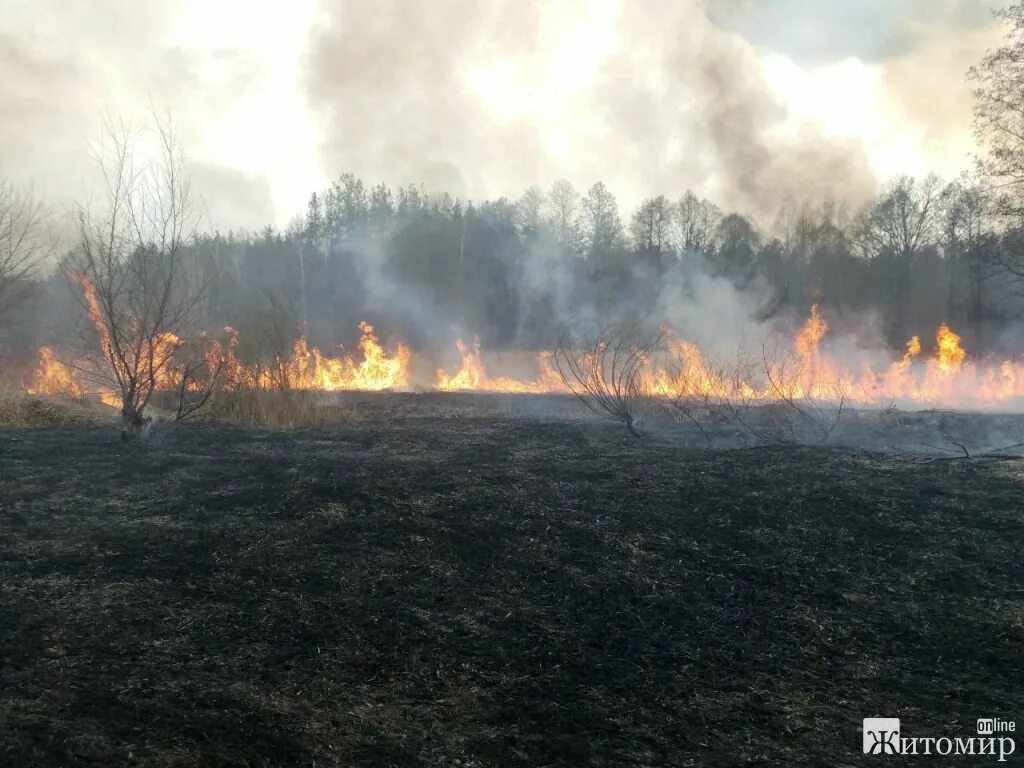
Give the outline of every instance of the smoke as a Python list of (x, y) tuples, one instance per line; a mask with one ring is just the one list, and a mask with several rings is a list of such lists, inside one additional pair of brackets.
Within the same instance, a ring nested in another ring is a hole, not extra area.
[[(691, 188), (723, 205), (763, 219), (774, 215), (779, 199), (845, 198), (854, 205), (874, 188), (878, 176), (930, 168), (950, 174), (963, 166), (970, 143), (970, 94), (962, 73), (1000, 34), (988, 11), (989, 0), (824, 3), (807, 0), (680, 0), (567, 0), (556, 2), (441, 0), (432, 3), (307, 0), (286, 5), (161, 0), (130, 4), (109, 0), (0, 0), (0, 170), (19, 184), (31, 182), (57, 205), (80, 198), (89, 184), (88, 139), (96, 136), (101, 114), (144, 120), (150, 104), (173, 113), (192, 155), (209, 171), (197, 180), (197, 194), (209, 202), (211, 224), (223, 229), (287, 223), (313, 189), (346, 170), (395, 185), (412, 182), (474, 200), (517, 195), (529, 184), (566, 177), (582, 189), (601, 178), (627, 210), (656, 190), (674, 197)], [(837, 125), (801, 113), (772, 71), (772, 61), (826, 81), (825, 92), (840, 101), (847, 83), (817, 70), (844, 60), (868, 94)]]
[(787, 112), (766, 84), (757, 52), (743, 37), (715, 26), (700, 3), (572, 3), (556, 6), (505, 1), (484, 4), (461, 0), (427, 4), (326, 2), (328, 25), (318, 33), (310, 58), (309, 91), (325, 122), (324, 164), (397, 183), (411, 180), (467, 197), (513, 194), (538, 180), (565, 176), (584, 188), (599, 178), (629, 205), (654, 188), (675, 194), (689, 188), (702, 189), (725, 206), (762, 216), (776, 211), (779, 199), (820, 199), (824, 194), (861, 200), (872, 190), (875, 180), (862, 147), (854, 141), (834, 140), (809, 125), (786, 131)]

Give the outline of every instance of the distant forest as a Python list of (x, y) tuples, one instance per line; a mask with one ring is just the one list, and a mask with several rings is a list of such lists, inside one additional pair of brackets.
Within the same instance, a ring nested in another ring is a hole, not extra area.
[[(478, 336), (486, 350), (550, 348), (565, 323), (637, 315), (648, 321), (671, 316), (672, 304), (709, 302), (707, 276), (727, 281), (750, 297), (743, 309), (759, 320), (802, 315), (819, 303), (836, 331), (874, 328), (878, 341), (898, 351), (915, 334), (926, 343), (943, 320), (961, 335), (970, 354), (1022, 352), (1021, 326), (1024, 315), (1024, 90), (1024, 0), (998, 13), (1008, 25), (1005, 45), (990, 52), (968, 75), (976, 95), (975, 128), (983, 152), (972, 173), (949, 183), (932, 176), (893, 178), (873, 198), (854, 210), (839, 202), (795, 203), (780, 200), (776, 211), (758, 223), (694, 192), (648, 198), (624, 216), (613, 193), (600, 181), (584, 191), (561, 179), (546, 189), (530, 187), (517, 199), (467, 201), (413, 185), (394, 189), (346, 174), (310, 197), (304, 212), (283, 232), (269, 227), (256, 234), (191, 232), (180, 250), (159, 245), (160, 236), (137, 243), (138, 252), (121, 257), (123, 271), (161, 259), (181, 265), (202, 290), (182, 332), (231, 326), (239, 332), (241, 356), (252, 359), (286, 355), (300, 333), (324, 351), (356, 342), (362, 319), (375, 325), (382, 339), (400, 338), (414, 348), (448, 348), (456, 337)], [(66, 245), (67, 254), (57, 269), (45, 271), (28, 234), (36, 230), (36, 209), (11, 187), (0, 184), (0, 358), (28, 363), (41, 343), (59, 345), (82, 320), (81, 291), (69, 275), (76, 251), (83, 252), (101, 230)]]
[[(985, 197), (978, 186), (904, 177), (892, 180), (877, 198), (853, 214), (832, 202), (813, 207), (784, 206), (768, 228), (688, 192), (674, 201), (662, 195), (644, 201), (624, 222), (613, 194), (600, 182), (582, 194), (562, 180), (545, 192), (531, 187), (519, 198), (471, 203), (411, 186), (394, 190), (344, 175), (326, 191), (311, 195), (306, 212), (284, 232), (269, 227), (257, 234), (202, 234), (189, 246), (185, 261), (207, 287), (195, 322), (202, 327), (234, 326), (248, 356), (285, 353), (300, 332), (324, 350), (356, 341), (360, 319), (376, 323), (383, 337), (400, 337), (416, 348), (447, 344), (457, 335), (478, 334), (486, 349), (550, 347), (562, 324), (575, 319), (653, 311), (666, 284), (682, 287), (681, 297), (695, 274), (720, 276), (760, 297), (760, 317), (805, 313), (814, 302), (826, 308), (834, 324), (862, 322), (865, 313), (873, 313), (889, 344), (896, 350), (914, 333), (928, 339), (942, 320), (950, 323), (973, 353), (1012, 346), (1004, 331), (1020, 320), (1024, 235), (1016, 229), (999, 231), (989, 224)], [(26, 355), (68, 326), (70, 285), (60, 268), (45, 280), (43, 299), (24, 303), (8, 328)]]

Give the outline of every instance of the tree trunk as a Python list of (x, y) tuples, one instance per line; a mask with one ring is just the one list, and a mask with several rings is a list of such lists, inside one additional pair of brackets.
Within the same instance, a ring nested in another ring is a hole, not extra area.
[(131, 441), (142, 435), (146, 426), (151, 422), (151, 417), (144, 415), (142, 409), (126, 403), (121, 409), (122, 423), (121, 438), (125, 441)]

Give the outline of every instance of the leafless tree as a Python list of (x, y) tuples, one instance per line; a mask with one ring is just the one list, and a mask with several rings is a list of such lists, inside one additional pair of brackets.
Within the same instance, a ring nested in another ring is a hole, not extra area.
[(581, 209), (584, 226), (584, 239), (590, 258), (605, 256), (616, 251), (622, 245), (623, 231), (615, 197), (602, 182), (596, 182), (588, 191), (581, 201)]
[(651, 360), (662, 347), (662, 333), (650, 333), (634, 325), (618, 326), (610, 325), (600, 330), (588, 340), (578, 344), (564, 333), (553, 355), (555, 367), (565, 385), (586, 407), (599, 416), (622, 423), (633, 436), (640, 436), (642, 417), (654, 398), (649, 381)]
[(0, 319), (30, 295), (31, 282), (43, 260), (54, 251), (55, 243), (47, 230), (45, 208), (30, 192), (18, 188), (6, 181), (0, 181)]
[(942, 185), (937, 176), (930, 175), (921, 181), (905, 175), (892, 180), (882, 194), (862, 211), (855, 227), (855, 243), (863, 257), (870, 259), (886, 259), (891, 262), (892, 284), (891, 304), (896, 314), (891, 329), (893, 342), (899, 343), (907, 337), (907, 319), (913, 260), (924, 248), (937, 242), (940, 230)]
[(566, 252), (576, 252), (580, 246), (579, 203), (581, 198), (571, 183), (564, 179), (560, 179), (553, 184), (546, 200), (547, 219), (548, 225), (559, 243)]
[(231, 346), (237, 344), (237, 337), (233, 336), (223, 342), (208, 337), (204, 332), (183, 342), (178, 346), (172, 359), (168, 364), (167, 386), (165, 394), (170, 400), (170, 407), (176, 421), (183, 421), (201, 413), (214, 396), (227, 381), (227, 369)]
[(634, 246), (639, 253), (658, 255), (671, 250), (670, 226), (672, 218), (672, 207), (665, 196), (660, 196), (645, 200), (633, 214), (630, 225), (630, 230), (633, 240)]
[(527, 188), (516, 203), (516, 219), (519, 232), (524, 239), (530, 239), (536, 237), (541, 228), (543, 216), (542, 211), (546, 202), (544, 196), (539, 187), (534, 185)]
[(1000, 265), (1000, 256), (1005, 255), (1004, 249), (997, 247), (997, 238), (989, 226), (990, 201), (984, 190), (976, 181), (966, 178), (948, 185), (942, 195), (942, 219), (941, 223), (943, 252), (952, 278), (949, 282), (948, 315), (950, 322), (961, 322), (974, 333), (978, 333), (984, 312), (984, 284), (997, 273)]
[(1017, 0), (995, 14), (1007, 26), (1003, 45), (989, 51), (980, 62), (969, 71), (968, 76), (975, 86), (974, 128), (977, 135), (988, 151), (979, 163), (997, 211), (1019, 222), (1024, 215), (1024, 2)]
[(841, 422), (848, 396), (837, 383), (823, 380), (814, 368), (814, 362), (787, 352), (771, 354), (766, 344), (762, 351), (764, 377), (767, 384), (766, 393), (773, 406), (766, 414), (770, 429), (767, 434), (772, 435), (776, 442), (795, 444), (810, 442), (821, 444), (827, 442)]
[(680, 255), (695, 254), (709, 255), (714, 248), (714, 238), (722, 213), (714, 204), (705, 199), (700, 199), (691, 191), (687, 191), (674, 206), (673, 224), (675, 245)]
[(986, 150), (978, 163), (987, 208), (1010, 232), (992, 251), (991, 259), (1003, 275), (1018, 286), (1024, 283), (1024, 252), (1019, 231), (1024, 219), (1024, 0), (1016, 1), (994, 13), (1005, 25), (1005, 37), (1002, 45), (986, 53), (981, 61), (969, 71), (968, 77), (974, 85), (974, 126), (976, 135)]
[[(98, 205), (81, 206), (78, 212), (78, 248), (72, 259), (72, 278), (82, 287), (82, 302), (101, 350), (101, 364), (94, 372), (114, 388), (120, 398), (123, 429), (125, 439), (136, 437), (148, 419), (145, 411), (156, 389), (181, 385), (184, 392), (197, 369), (175, 370), (175, 360), (184, 343), (189, 318), (203, 291), (184, 263), (183, 250), (197, 232), (199, 216), (193, 203), (185, 159), (172, 123), (154, 119), (155, 126), (149, 132), (133, 132), (123, 127), (109, 127), (95, 153), (103, 182), (103, 197)], [(181, 407), (178, 415), (190, 415), (195, 409)], [(142, 156), (150, 148), (150, 157)]]
[(715, 440), (712, 429), (715, 425), (729, 421), (724, 415), (722, 386), (720, 382), (724, 380), (723, 374), (716, 374), (714, 378), (706, 376), (702, 370), (701, 375), (693, 376), (688, 361), (677, 356), (669, 362), (675, 392), (670, 401), (671, 406), (679, 417), (696, 428), (705, 440), (709, 448), (713, 446)]

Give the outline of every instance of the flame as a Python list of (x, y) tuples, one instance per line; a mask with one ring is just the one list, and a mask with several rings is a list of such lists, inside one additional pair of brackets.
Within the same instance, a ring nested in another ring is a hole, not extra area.
[[(1024, 360), (970, 361), (958, 335), (944, 322), (936, 330), (933, 356), (925, 356), (921, 339), (915, 335), (908, 341), (903, 355), (882, 367), (835, 358), (824, 343), (830, 327), (816, 304), (803, 324), (781, 352), (747, 364), (718, 365), (709, 361), (706, 351), (687, 340), (668, 334), (666, 349), (644, 361), (643, 382), (650, 394), (673, 398), (726, 398), (752, 402), (793, 398), (840, 399), (863, 406), (896, 404), (984, 409), (1024, 401)], [(287, 355), (270, 361), (247, 363), (238, 358), (238, 333), (228, 326), (220, 340), (201, 333), (187, 343), (197, 345), (209, 371), (221, 371), (220, 388), (382, 391), (407, 389), (412, 386), (410, 349), (401, 342), (386, 350), (371, 324), (362, 321), (357, 353), (330, 356), (300, 337)], [(543, 350), (536, 355), (536, 373), (531, 379), (489, 374), (478, 337), (470, 343), (456, 341), (460, 362), (456, 371), (436, 370), (433, 386), (435, 390), (519, 393), (564, 393), (569, 390), (554, 367), (553, 352)], [(94, 395), (111, 404), (119, 405), (119, 393), (96, 386), (89, 360), (62, 360), (51, 347), (40, 347), (36, 370), (27, 391), (42, 394)], [(89, 317), (109, 358), (111, 340), (94, 287), (79, 275)], [(187, 342), (170, 333), (159, 336), (151, 350), (142, 351), (158, 362), (167, 360)], [(157, 387), (172, 390), (180, 386), (179, 371), (173, 366), (158, 366)], [(200, 380), (185, 383), (193, 388), (205, 386)]]
[(53, 349), (47, 346), (39, 348), (39, 354), (37, 366), (32, 382), (27, 389), (28, 394), (39, 394), (52, 395), (61, 394), (78, 397), (84, 393), (75, 370), (58, 359)]
[[(223, 389), (299, 389), (328, 391), (404, 389), (408, 387), (411, 352), (404, 344), (397, 344), (394, 354), (388, 354), (370, 324), (364, 322), (360, 324), (362, 334), (359, 344), (360, 356), (356, 358), (348, 356), (332, 357), (309, 345), (304, 337), (299, 338), (287, 358), (274, 361), (272, 365), (245, 364), (237, 357), (238, 337), (234, 328), (224, 328), (227, 340), (223, 342), (202, 333), (195, 338), (208, 371), (220, 371)], [(80, 395), (89, 390), (89, 362), (71, 365), (60, 362), (51, 348), (42, 346), (33, 380), (27, 390), (36, 393)], [(169, 333), (158, 336), (152, 353), (155, 360), (165, 360), (185, 342), (177, 336)], [(158, 390), (176, 390), (181, 384), (181, 372), (173, 366), (163, 366), (156, 376)], [(111, 389), (91, 387), (92, 391), (105, 403), (120, 406), (120, 396)], [(197, 391), (206, 386), (206, 381), (191, 378), (186, 384), (187, 389)], [(109, 337), (101, 335), (101, 343), (109, 344)]]
[(966, 354), (960, 345), (960, 336), (951, 331), (947, 324), (942, 322), (937, 331), (936, 341), (938, 349), (938, 365), (941, 371), (948, 374), (954, 374), (959, 370), (965, 358)]
[(460, 339), (456, 341), (456, 347), (461, 357), (460, 369), (454, 374), (450, 375), (443, 369), (437, 369), (434, 385), (435, 389), (443, 391), (464, 391), (522, 393), (551, 393), (568, 391), (552, 363), (552, 353), (548, 351), (538, 352), (537, 361), (540, 372), (536, 379), (524, 381), (508, 377), (492, 377), (487, 374), (481, 351), (479, 337), (474, 337), (472, 347)]
[(69, 277), (81, 287), (86, 304), (88, 317), (99, 335), (101, 346), (105, 354), (110, 354), (111, 346), (111, 340), (109, 327), (103, 316), (97, 296), (95, 285), (90, 278), (80, 272), (70, 272)]
[(796, 337), (795, 344), (799, 356), (804, 359), (811, 359), (817, 355), (820, 342), (828, 330), (828, 324), (819, 314), (819, 306), (815, 303), (811, 308), (811, 313)]
[(410, 349), (403, 344), (398, 344), (394, 355), (388, 355), (376, 336), (374, 327), (365, 321), (359, 324), (362, 334), (359, 344), (362, 359), (358, 361), (351, 357), (329, 357), (315, 347), (310, 347), (303, 336), (296, 341), (289, 359), (277, 362), (279, 388), (331, 391), (354, 390), (376, 391), (407, 388), (409, 380), (408, 372), (411, 355)]

